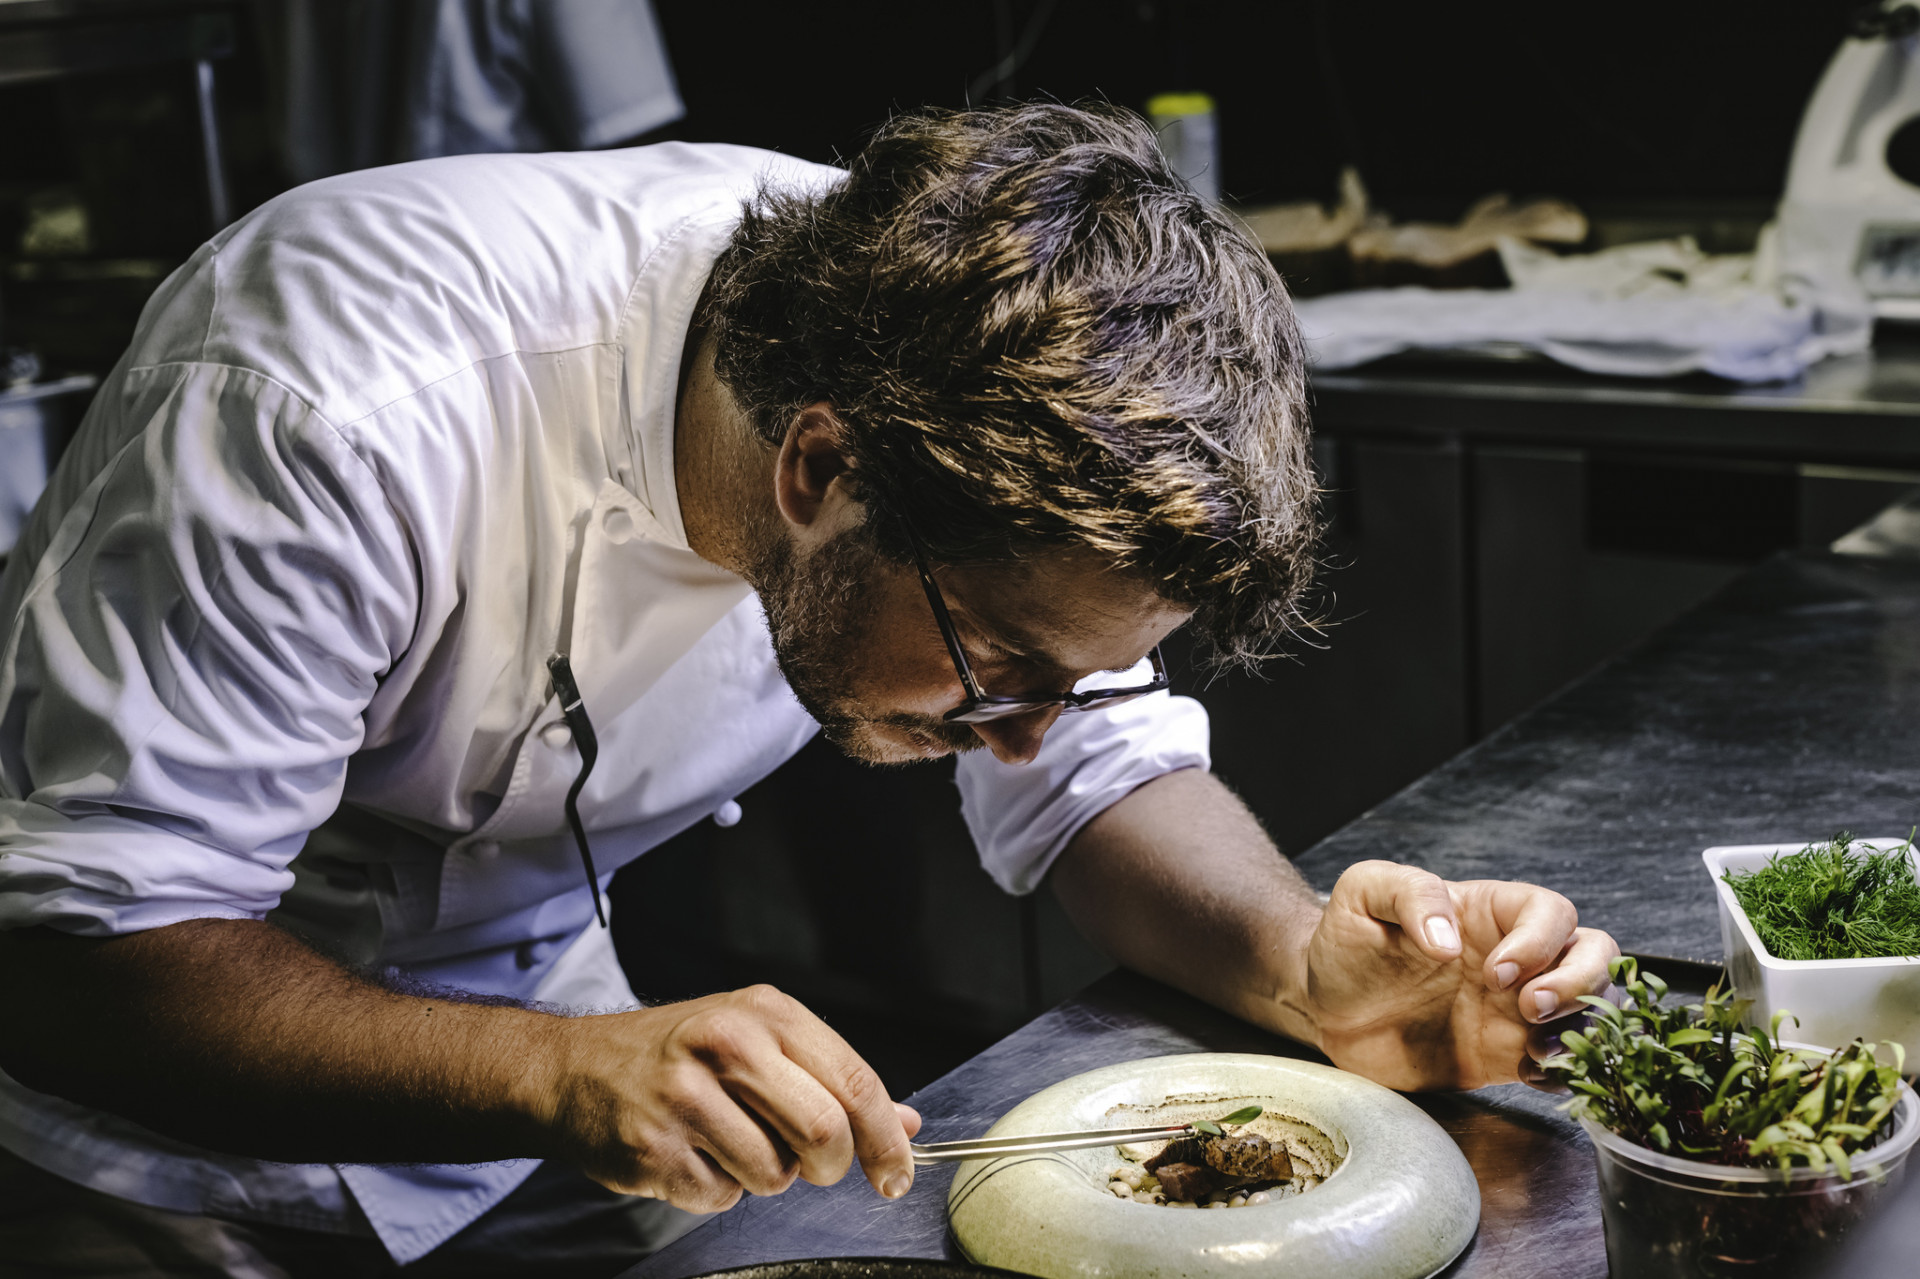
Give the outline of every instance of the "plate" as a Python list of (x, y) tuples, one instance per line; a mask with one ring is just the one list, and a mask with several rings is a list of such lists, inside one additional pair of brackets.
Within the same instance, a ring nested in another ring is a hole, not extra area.
[(1404, 1097), (1355, 1074), (1295, 1059), (1243, 1054), (1187, 1054), (1120, 1063), (1065, 1080), (1025, 1100), (994, 1125), (988, 1137), (1100, 1127), (1156, 1107), (1174, 1122), (1259, 1104), (1268, 1112), (1252, 1126), (1304, 1123), (1324, 1135), (1339, 1164), (1314, 1188), (1262, 1204), (1215, 1210), (1183, 1209), (1119, 1199), (1107, 1189), (1109, 1175), (1123, 1160), (1109, 1147), (970, 1161), (960, 1164), (948, 1198), (950, 1225), (962, 1252), (973, 1262), (1051, 1279), (1109, 1279), (1116, 1275), (1166, 1279), (1259, 1274), (1265, 1279), (1423, 1279), (1443, 1269), (1467, 1247), (1477, 1227), (1481, 1202), (1474, 1173), (1456, 1144), (1433, 1120)]

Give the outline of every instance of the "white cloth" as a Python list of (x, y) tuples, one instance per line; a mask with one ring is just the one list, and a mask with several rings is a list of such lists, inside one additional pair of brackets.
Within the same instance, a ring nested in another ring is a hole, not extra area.
[(1408, 349), (1523, 348), (1587, 372), (1621, 376), (1669, 377), (1699, 371), (1749, 383), (1792, 380), (1818, 360), (1863, 349), (1871, 334), (1849, 316), (1830, 314), (1809, 301), (1784, 293), (1775, 279), (1767, 240), (1757, 255), (1706, 255), (1689, 238), (1623, 246), (1594, 254), (1563, 257), (1511, 240), (1502, 241), (1500, 255), (1514, 287), (1504, 290), (1367, 289), (1304, 300), (1295, 306), (1313, 363), (1321, 370), (1348, 368)]
[[(831, 184), (840, 172), (738, 147), (670, 145), (592, 155), (456, 157), (352, 174), (291, 191), (225, 231), (161, 286), (0, 578), (0, 929), (40, 925), (102, 937), (198, 918), (279, 918), (355, 962), (470, 991), (593, 1008), (633, 1002), (593, 918), (561, 800), (579, 765), (544, 668), (550, 652), (568, 651), (602, 749), (580, 805), (603, 876), (722, 806), (798, 750), (817, 729), (781, 679), (757, 602), (744, 583), (689, 551), (673, 485), (673, 409), (684, 339), (700, 290), (756, 181)], [(456, 1167), (277, 1167), (200, 1152), (9, 1082), (0, 1086), (0, 1145), (74, 1180), (145, 1203), (340, 1230), (374, 1228), (398, 1261), (420, 1257), (518, 1185), (532, 1161)], [(1064, 721), (1026, 769), (965, 760), (958, 781), (988, 869), (1005, 886), (1029, 888), (1079, 825), (1155, 774), (1206, 764), (1204, 714), (1163, 695)]]
[(398, 161), (477, 153), (595, 149), (626, 142), (683, 117), (684, 110), (650, 0), (255, 0), (280, 120), (284, 160), (297, 182)]
[(413, 74), (408, 85), (404, 131), (411, 158), (483, 152), (602, 148), (625, 142), (682, 117), (684, 111), (650, 0), (432, 0), (417, 7)]

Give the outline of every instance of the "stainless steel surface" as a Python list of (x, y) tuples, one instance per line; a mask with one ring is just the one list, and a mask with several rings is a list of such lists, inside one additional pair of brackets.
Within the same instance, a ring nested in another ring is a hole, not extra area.
[(1168, 1125), (964, 1140), (932, 1143), (910, 1143), (913, 1161), (920, 1165), (956, 1162), (988, 1155), (1000, 1155), (1093, 1147), (1109, 1144), (1120, 1144), (1147, 1139), (1170, 1138), (1191, 1135), (1195, 1129), (1192, 1124)]
[(1440, 366), (1427, 361), (1387, 362), (1313, 377), (1315, 429), (1334, 435), (1356, 434), (1475, 443), (1506, 441), (1558, 447), (1609, 448), (1868, 465), (1911, 466), (1920, 461), (1920, 346), (1890, 344), (1865, 353), (1821, 362), (1796, 382), (1756, 386), (1733, 385), (1704, 375), (1670, 380), (1605, 378), (1557, 368)]
[(1797, 381), (1755, 385), (1732, 383), (1702, 375), (1671, 379), (1608, 377), (1542, 364), (1446, 365), (1426, 360), (1388, 362), (1314, 376), (1314, 385), (1321, 390), (1459, 399), (1519, 400), (1546, 404), (1575, 402), (1771, 413), (1849, 413), (1920, 418), (1920, 349), (1894, 345), (1816, 363)]

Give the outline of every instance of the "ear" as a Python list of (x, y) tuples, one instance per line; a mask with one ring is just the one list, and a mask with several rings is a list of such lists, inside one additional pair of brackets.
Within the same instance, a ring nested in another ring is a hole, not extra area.
[(827, 509), (835, 482), (851, 472), (852, 467), (843, 445), (845, 428), (828, 402), (820, 401), (801, 409), (790, 423), (777, 455), (774, 479), (776, 502), (785, 521), (801, 529), (813, 526)]

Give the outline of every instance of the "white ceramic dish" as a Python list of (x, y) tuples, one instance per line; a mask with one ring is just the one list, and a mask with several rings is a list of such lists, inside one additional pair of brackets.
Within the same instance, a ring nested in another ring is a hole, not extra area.
[[(1910, 1067), (1920, 1063), (1920, 958), (1856, 959), (1793, 961), (1779, 959), (1768, 953), (1723, 876), (1728, 871), (1752, 871), (1764, 866), (1772, 856), (1798, 852), (1808, 844), (1793, 844), (1711, 847), (1701, 854), (1717, 891), (1722, 939), (1729, 973), (1739, 996), (1753, 1000), (1748, 1023), (1766, 1027), (1774, 1013), (1785, 1008), (1799, 1021), (1781, 1028), (1788, 1037), (1832, 1049), (1858, 1038), (1902, 1043)], [(1855, 840), (1855, 849), (1899, 849), (1905, 838)]]
[(1109, 1279), (1120, 1274), (1148, 1279), (1187, 1279), (1258, 1274), (1265, 1279), (1422, 1279), (1443, 1269), (1466, 1247), (1477, 1227), (1481, 1200), (1472, 1168), (1443, 1129), (1405, 1097), (1358, 1076), (1310, 1062), (1245, 1054), (1192, 1054), (1131, 1061), (1067, 1079), (1027, 1099), (995, 1124), (988, 1136), (1101, 1127), (1118, 1107), (1133, 1113), (1177, 1099), (1219, 1116), (1252, 1102), (1324, 1132), (1340, 1162), (1320, 1186), (1273, 1202), (1223, 1210), (1180, 1209), (1119, 1199), (1107, 1190), (1108, 1175), (1121, 1159), (1108, 1147), (961, 1163), (948, 1198), (954, 1238), (972, 1261), (1051, 1279)]

